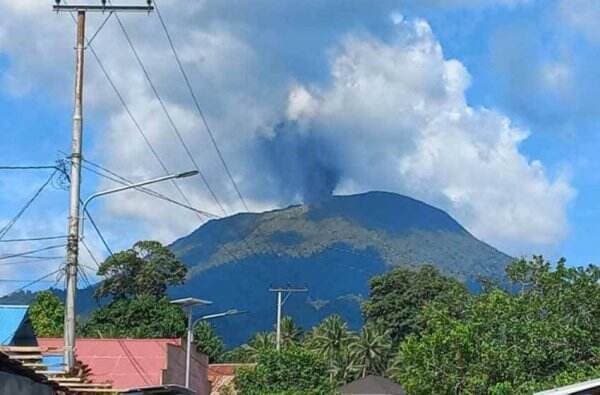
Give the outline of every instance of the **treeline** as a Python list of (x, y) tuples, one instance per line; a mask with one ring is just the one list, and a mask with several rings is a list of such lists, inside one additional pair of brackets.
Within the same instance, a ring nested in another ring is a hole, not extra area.
[[(305, 331), (286, 316), (282, 323), (282, 350), (275, 351), (275, 333), (258, 333), (242, 346), (226, 351), (222, 341), (208, 322), (200, 322), (195, 328), (195, 345), (215, 362), (252, 363), (249, 367), (239, 369), (235, 384), (241, 394), (332, 394), (338, 386), (369, 374), (383, 375), (401, 384), (411, 395), (450, 394), (525, 394), (600, 376), (600, 269), (596, 266), (569, 268), (563, 259), (553, 265), (540, 257), (518, 260), (507, 267), (507, 282), (501, 286), (484, 281), (481, 292), (471, 293), (457, 280), (443, 275), (430, 265), (414, 270), (398, 268), (370, 280), (370, 296), (363, 302), (364, 327), (353, 332), (340, 316), (330, 316), (315, 327)], [(80, 326), (82, 335), (98, 337), (158, 337), (181, 336), (185, 331), (185, 319), (180, 309), (169, 304), (165, 293), (168, 286), (181, 283), (185, 277), (185, 267), (165, 248), (154, 242), (142, 242), (104, 262), (98, 272), (107, 278), (98, 289), (98, 297), (110, 297), (110, 303), (94, 311), (89, 319)], [(57, 335), (62, 329), (61, 304), (43, 292), (32, 307), (32, 319), (37, 331), (43, 335)]]

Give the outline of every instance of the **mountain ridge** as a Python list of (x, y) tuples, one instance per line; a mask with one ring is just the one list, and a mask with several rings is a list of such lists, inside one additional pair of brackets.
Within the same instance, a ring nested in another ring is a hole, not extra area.
[[(249, 314), (214, 321), (214, 325), (230, 347), (240, 344), (255, 332), (272, 330), (275, 317), (275, 298), (268, 290), (272, 286), (306, 286), (310, 291), (306, 294), (293, 295), (284, 306), (284, 314), (292, 316), (299, 325), (308, 329), (330, 314), (340, 314), (354, 330), (362, 324), (360, 304), (369, 294), (368, 279), (397, 267), (414, 268), (424, 264), (433, 264), (444, 274), (453, 276), (468, 284), (474, 283), (482, 276), (500, 282), (504, 281), (504, 268), (512, 258), (474, 237), (445, 211), (412, 198), (388, 192), (374, 191), (355, 195), (333, 196), (326, 200), (258, 213), (241, 213), (228, 217), (209, 221), (187, 235), (174, 241), (169, 247), (189, 268), (185, 285), (169, 289), (169, 295), (174, 298), (191, 296), (214, 301), (214, 305), (197, 309), (198, 315), (232, 309), (248, 310)], [(85, 314), (97, 306), (92, 298), (93, 287), (79, 290), (78, 313)]]

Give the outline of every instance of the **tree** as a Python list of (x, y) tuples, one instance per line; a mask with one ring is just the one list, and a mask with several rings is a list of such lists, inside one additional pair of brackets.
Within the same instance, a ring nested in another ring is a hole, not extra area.
[(183, 284), (188, 269), (182, 264), (170, 250), (157, 241), (138, 241), (131, 248), (113, 255), (100, 265), (98, 275), (106, 277), (94, 293), (97, 298), (109, 296), (113, 299), (131, 298), (142, 295), (149, 295), (159, 298), (164, 296), (168, 286)]
[(197, 350), (207, 355), (211, 363), (219, 362), (223, 356), (224, 348), (224, 344), (221, 338), (216, 333), (212, 325), (207, 321), (201, 321), (194, 326), (193, 334), (193, 339)]
[(50, 291), (43, 291), (38, 293), (34, 301), (29, 308), (29, 314), (36, 336), (41, 337), (55, 337), (62, 336), (64, 324), (64, 306), (58, 297)]
[(361, 377), (366, 378), (367, 374), (382, 375), (386, 370), (392, 347), (392, 341), (389, 330), (383, 330), (370, 325), (364, 326), (359, 335), (354, 337), (350, 345), (350, 352), (354, 364), (361, 367)]
[(348, 330), (347, 323), (338, 315), (333, 315), (324, 319), (319, 325), (314, 328), (310, 334), (305, 340), (306, 347), (314, 352), (325, 360), (328, 366), (330, 382), (341, 381), (346, 377), (350, 375), (354, 367), (349, 354), (349, 346), (352, 339), (352, 333)]
[(114, 300), (109, 304), (94, 311), (89, 320), (83, 323), (81, 330), (82, 334), (89, 337), (146, 338), (167, 338), (180, 337), (186, 332), (186, 317), (181, 308), (170, 303), (166, 297), (160, 298), (150, 295), (142, 295), (129, 299), (122, 298)]
[(509, 266), (507, 272), (516, 292), (510, 293), (500, 289), (490, 289), (481, 295), (470, 298), (459, 315), (451, 306), (434, 302), (424, 310), (423, 317), (426, 324), (422, 333), (409, 335), (402, 344), (391, 374), (412, 394), (453, 394), (457, 393), (490, 394), (528, 394), (538, 390), (597, 376), (600, 372), (600, 329), (597, 324), (600, 320), (600, 268), (592, 266), (585, 268), (567, 268), (564, 260), (559, 261), (555, 268), (540, 256), (530, 261), (520, 260)]
[(246, 344), (242, 346), (244, 357), (244, 362), (256, 362), (262, 354), (275, 349), (275, 338), (274, 333), (262, 332), (254, 335), (252, 339)]
[(303, 333), (302, 329), (296, 325), (292, 318), (288, 316), (284, 316), (281, 321), (281, 343), (282, 347), (286, 347), (297, 344), (301, 341)]
[(362, 306), (363, 314), (367, 321), (390, 332), (392, 338), (396, 344), (409, 334), (417, 332), (423, 328), (419, 318), (422, 308), (434, 300), (443, 299), (449, 299), (453, 301), (464, 301), (467, 291), (463, 284), (454, 279), (441, 275), (437, 269), (430, 265), (426, 265), (417, 270), (398, 268), (379, 276), (373, 277), (370, 282), (370, 295), (368, 300), (364, 302)]
[(272, 348), (264, 350), (259, 356), (255, 367), (237, 369), (235, 381), (236, 387), (240, 394), (249, 395), (267, 395), (271, 394), (290, 395), (312, 394), (316, 395), (334, 393), (333, 389), (327, 378), (327, 366), (318, 356), (303, 348), (295, 346), (290, 346), (278, 352)]

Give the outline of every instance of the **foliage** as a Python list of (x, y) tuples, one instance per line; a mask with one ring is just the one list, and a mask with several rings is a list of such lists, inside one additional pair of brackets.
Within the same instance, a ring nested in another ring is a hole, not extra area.
[(224, 344), (221, 338), (216, 333), (212, 325), (207, 321), (201, 321), (193, 327), (193, 340), (197, 350), (202, 353), (206, 354), (209, 358), (209, 362), (212, 363), (220, 362), (224, 351)]
[(379, 375), (383, 374), (386, 370), (391, 353), (392, 347), (392, 341), (389, 330), (384, 330), (371, 325), (364, 326), (359, 335), (354, 337), (350, 345), (350, 353), (352, 357), (353, 364), (361, 367), (361, 377), (365, 378), (368, 374)]
[(413, 270), (402, 268), (397, 268), (382, 275), (373, 277), (370, 282), (370, 298), (362, 304), (363, 314), (367, 321), (389, 331), (391, 338), (397, 343), (409, 334), (417, 332), (422, 329), (423, 324), (420, 320), (420, 313), (423, 307), (435, 300), (448, 299), (454, 301), (460, 301), (464, 299), (467, 291), (463, 285), (454, 279), (441, 275), (437, 269), (432, 266), (426, 265), (417, 270)]
[(43, 291), (38, 293), (35, 299), (29, 308), (29, 314), (36, 336), (41, 337), (55, 337), (62, 336), (64, 324), (64, 306), (58, 297), (50, 291)]
[(188, 269), (182, 264), (170, 250), (157, 241), (138, 241), (129, 249), (114, 254), (101, 264), (97, 274), (105, 277), (94, 294), (98, 298), (109, 296), (114, 299), (129, 298), (144, 295), (149, 295), (159, 298), (164, 296), (168, 286), (183, 284)]
[(82, 334), (89, 337), (146, 338), (165, 338), (180, 337), (186, 332), (186, 318), (184, 313), (178, 306), (172, 305), (166, 297), (159, 298), (151, 295), (141, 295), (131, 299), (117, 299), (93, 312), (89, 320), (83, 323), (81, 330)]
[(262, 354), (266, 352), (271, 351), (275, 349), (275, 337), (273, 333), (264, 332), (260, 332), (255, 335), (248, 343), (242, 346), (244, 357), (243, 362), (256, 362)]
[(425, 309), (423, 316), (426, 326), (422, 333), (409, 335), (401, 346), (390, 373), (405, 386), (411, 394), (527, 394), (539, 389), (570, 383), (600, 374), (600, 329), (597, 324), (600, 319), (600, 269), (596, 267), (580, 268), (567, 268), (564, 260), (559, 261), (555, 269), (541, 257), (536, 257), (531, 261), (520, 260), (509, 266), (507, 273), (517, 292), (511, 293), (498, 289), (491, 289), (476, 297), (470, 298), (459, 315), (451, 306), (435, 302)]
[(278, 352), (273, 349), (267, 349), (260, 353), (255, 367), (238, 369), (236, 376), (235, 383), (239, 393), (244, 395), (293, 394), (327, 394), (332, 393), (332, 387), (327, 378), (327, 365), (313, 353), (303, 348), (295, 346), (290, 346)]
[(281, 319), (281, 346), (286, 347), (299, 344), (302, 340), (303, 332), (301, 328), (297, 326), (291, 317), (286, 316)]
[(341, 378), (351, 376), (350, 372), (357, 372), (353, 367), (353, 360), (349, 350), (350, 343), (352, 339), (352, 334), (349, 330), (346, 322), (338, 315), (333, 315), (324, 319), (319, 325), (314, 328), (305, 340), (306, 347), (321, 356), (326, 362), (328, 366), (330, 381), (341, 381)]

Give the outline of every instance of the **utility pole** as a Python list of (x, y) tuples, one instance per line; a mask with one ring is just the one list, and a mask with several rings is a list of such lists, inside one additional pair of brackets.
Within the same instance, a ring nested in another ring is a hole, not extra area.
[[(282, 308), (285, 303), (292, 293), (301, 293), (308, 292), (308, 288), (270, 288), (269, 291), (277, 293), (277, 303), (276, 340), (276, 350), (280, 352), (281, 344), (281, 328)], [(283, 293), (287, 293), (285, 297), (283, 297)]]
[(106, 0), (102, 0), (101, 4), (91, 5), (71, 5), (61, 4), (61, 0), (55, 0), (56, 4), (52, 9), (57, 12), (64, 11), (77, 13), (76, 65), (75, 74), (74, 105), (72, 128), (72, 137), (69, 210), (66, 270), (66, 289), (64, 335), (64, 358), (66, 371), (72, 371), (75, 361), (74, 355), (75, 343), (75, 301), (77, 286), (78, 258), (80, 221), (80, 195), (83, 128), (83, 98), (85, 35), (86, 13), (91, 11), (96, 12), (106, 12), (111, 13), (119, 11), (138, 11), (151, 12), (153, 8), (149, 0), (147, 6), (120, 6), (106, 5)]

